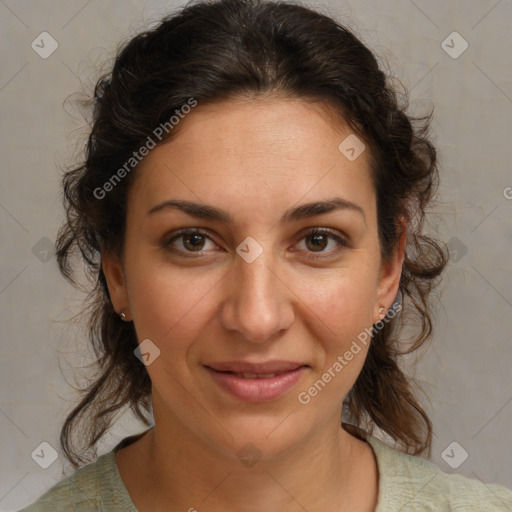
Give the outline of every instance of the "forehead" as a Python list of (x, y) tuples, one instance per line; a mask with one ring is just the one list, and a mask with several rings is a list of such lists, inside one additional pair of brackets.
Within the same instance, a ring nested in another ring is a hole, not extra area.
[(139, 166), (133, 189), (139, 200), (149, 205), (175, 197), (204, 201), (208, 203), (240, 204), (253, 207), (258, 205), (268, 213), (281, 205), (341, 195), (354, 202), (364, 203), (370, 210), (374, 195), (370, 174), (368, 150), (364, 150), (359, 157), (351, 162), (339, 148), (340, 144), (350, 136), (354, 136), (352, 129), (325, 104), (308, 102), (298, 99), (275, 98), (252, 100), (235, 100), (197, 106), (181, 119), (171, 138), (150, 151)]

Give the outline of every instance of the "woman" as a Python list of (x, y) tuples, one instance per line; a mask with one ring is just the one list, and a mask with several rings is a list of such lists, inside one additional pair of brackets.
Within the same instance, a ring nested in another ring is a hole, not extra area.
[[(78, 247), (94, 284), (90, 337), (101, 371), (67, 419), (60, 434), (63, 450), (77, 469), (85, 460), (74, 446), (72, 435), (85, 437), (84, 449), (91, 450), (110, 426), (115, 413), (127, 405), (151, 428), (124, 440), (112, 450), (53, 487), (26, 511), (66, 510), (181, 511), (284, 511), (512, 510), (512, 491), (445, 472), (415, 455), (431, 451), (432, 425), (399, 365), (401, 354), (414, 351), (432, 334), (430, 295), (448, 261), (443, 245), (422, 233), (425, 210), (436, 193), (438, 171), (435, 150), (428, 137), (428, 119), (411, 120), (373, 55), (352, 33), (325, 16), (298, 5), (247, 0), (225, 0), (191, 5), (129, 42), (120, 52), (111, 73), (96, 84), (93, 123), (84, 162), (63, 178), (68, 218), (58, 237), (58, 260), (64, 276), (73, 279), (70, 257)], [(411, 347), (399, 346), (401, 326), (420, 326)], [(392, 448), (371, 434), (375, 425), (402, 447)]]

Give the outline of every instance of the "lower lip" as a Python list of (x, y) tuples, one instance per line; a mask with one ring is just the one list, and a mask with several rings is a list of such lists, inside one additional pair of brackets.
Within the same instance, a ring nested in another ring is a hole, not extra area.
[(291, 371), (269, 378), (246, 379), (239, 377), (235, 374), (220, 372), (207, 367), (206, 368), (220, 387), (236, 398), (248, 402), (261, 402), (274, 400), (282, 396), (295, 386), (307, 368), (303, 366)]

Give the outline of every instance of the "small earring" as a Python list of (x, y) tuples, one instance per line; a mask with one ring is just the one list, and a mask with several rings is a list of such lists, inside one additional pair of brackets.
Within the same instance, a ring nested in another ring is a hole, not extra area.
[(384, 306), (381, 306), (379, 309), (379, 313), (382, 320), (386, 315), (387, 310), (386, 309)]
[(121, 320), (126, 321), (126, 316), (124, 312), (120, 312), (122, 313), (119, 313), (119, 318), (120, 316)]

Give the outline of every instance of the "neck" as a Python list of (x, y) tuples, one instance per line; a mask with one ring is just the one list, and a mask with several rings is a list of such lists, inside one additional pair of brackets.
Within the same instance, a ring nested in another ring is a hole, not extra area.
[[(323, 512), (344, 510), (369, 512), (375, 509), (378, 488), (376, 466), (371, 449), (368, 444), (356, 438), (341, 428), (338, 421), (333, 422), (322, 431), (274, 457), (258, 459), (258, 452), (254, 451), (255, 457), (244, 460), (216, 449), (179, 423), (155, 422), (159, 426), (148, 431), (139, 442), (138, 461), (139, 471), (131, 488), (137, 488), (136, 493), (131, 493), (136, 506), (143, 512), (147, 510), (159, 510), (158, 505), (164, 503), (169, 504), (164, 510), (208, 511), (213, 512), (231, 510), (246, 512), (266, 510)], [(252, 452), (247, 446), (247, 454)]]

